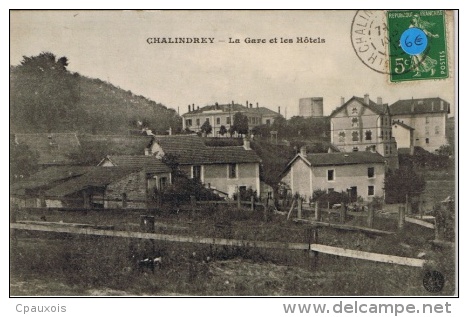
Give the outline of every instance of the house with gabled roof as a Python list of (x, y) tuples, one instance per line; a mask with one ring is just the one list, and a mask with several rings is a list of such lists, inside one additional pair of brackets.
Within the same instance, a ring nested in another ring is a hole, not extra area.
[(421, 98), (400, 100), (390, 105), (390, 109), (393, 119), (414, 129), (414, 146), (418, 146), (423, 148), (428, 151), (433, 152), (443, 145), (448, 144), (447, 135), (447, 118), (450, 111), (450, 103), (438, 97), (436, 98)]
[(307, 200), (311, 199), (314, 191), (319, 190), (330, 192), (345, 192), (349, 194), (351, 201), (356, 201), (359, 196), (366, 201), (370, 201), (375, 197), (384, 195), (384, 178), (386, 166), (386, 159), (378, 153), (365, 151), (357, 152), (320, 153), (314, 154), (307, 154), (304, 146), (300, 152), (290, 161), (282, 174), (282, 182), (293, 195), (298, 194), (302, 197)]
[(392, 134), (396, 141), (398, 145), (398, 154), (405, 154), (414, 155), (414, 129), (403, 122), (393, 119), (392, 128)]
[(148, 193), (154, 192), (154, 190), (162, 190), (171, 184), (172, 184), (172, 172), (170, 167), (154, 156), (136, 155), (109, 155), (99, 163), (99, 166), (106, 167), (116, 167), (138, 168), (144, 171), (146, 175), (147, 189)]
[(381, 97), (375, 102), (370, 99), (368, 93), (362, 98), (354, 96), (345, 103), (342, 97), (342, 105), (333, 111), (330, 116), (331, 138), (331, 142), (342, 152), (375, 152), (380, 154), (387, 160), (389, 168), (398, 169), (398, 159), (397, 144), (392, 134), (392, 118), (388, 104), (383, 104)]
[(44, 194), (47, 190), (69, 180), (81, 176), (95, 167), (89, 166), (71, 166), (65, 165), (63, 166), (52, 166), (43, 169), (25, 179), (10, 185), (10, 198), (12, 205), (16, 204), (19, 207), (47, 207), (47, 201)]
[(220, 195), (226, 197), (232, 197), (236, 192), (249, 189), (253, 190), (260, 194), (260, 168), (261, 158), (250, 148), (250, 142), (245, 138), (243, 146), (226, 146), (220, 147), (206, 146), (202, 138), (195, 135), (174, 135), (170, 136), (154, 136), (154, 140), (148, 150), (148, 154), (161, 158), (167, 155), (173, 156), (179, 166), (179, 169), (191, 178), (199, 179), (206, 187), (211, 189)]

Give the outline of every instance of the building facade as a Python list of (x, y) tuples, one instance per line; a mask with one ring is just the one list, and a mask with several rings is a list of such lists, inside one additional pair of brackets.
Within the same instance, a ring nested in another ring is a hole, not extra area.
[(414, 129), (414, 146), (418, 146), (428, 151), (433, 152), (442, 146), (448, 144), (447, 135), (447, 118), (450, 111), (450, 104), (441, 98), (422, 98), (416, 99), (399, 100), (391, 105), (390, 109), (393, 119)]
[[(249, 133), (255, 127), (264, 124), (268, 125), (273, 124), (277, 117), (281, 117), (280, 111), (276, 112), (264, 107), (259, 107), (258, 102), (255, 107), (247, 101), (245, 106), (233, 102), (230, 104), (217, 104), (195, 109), (195, 105), (188, 105), (188, 112), (182, 115), (183, 119), (183, 128), (184, 130), (188, 129), (195, 132), (201, 132), (201, 126), (208, 121), (212, 128), (211, 136), (217, 137), (222, 136), (222, 125), (228, 132), (234, 121), (234, 115), (237, 113), (241, 113), (248, 118)], [(226, 136), (230, 134), (226, 133), (223, 135)]]
[(244, 146), (233, 146), (211, 147), (204, 144), (203, 139), (195, 135), (176, 135), (172, 136), (155, 136), (154, 141), (148, 151), (148, 154), (161, 158), (166, 155), (170, 155), (175, 158), (181, 171), (191, 178), (198, 179), (208, 188), (222, 197), (231, 197), (239, 191), (251, 189), (259, 195), (261, 191), (260, 184), (260, 166), (261, 160), (255, 152), (250, 147), (250, 142), (244, 138)]
[(301, 98), (299, 101), (299, 116), (307, 118), (312, 117), (323, 117), (323, 97), (312, 97), (308, 98)]
[(387, 160), (389, 168), (398, 169), (398, 159), (397, 144), (392, 134), (392, 119), (389, 108), (387, 104), (382, 104), (382, 99), (379, 97), (377, 103), (369, 99), (369, 95), (365, 94), (364, 98), (359, 98), (354, 96), (346, 102), (342, 99), (342, 105), (333, 111), (330, 116), (331, 142), (342, 152), (375, 152), (380, 154)]
[(359, 197), (366, 201), (370, 201), (375, 197), (384, 195), (384, 178), (386, 161), (384, 157), (377, 153), (366, 152), (307, 154), (302, 150), (288, 165), (283, 174), (282, 181), (293, 195), (297, 193), (305, 199), (311, 199), (314, 191), (319, 190), (330, 192), (347, 192), (352, 201), (356, 201)]
[(407, 153), (413, 156), (414, 152), (414, 128), (409, 126), (404, 123), (397, 120), (393, 120), (392, 129), (392, 134), (396, 141), (398, 146), (398, 153)]

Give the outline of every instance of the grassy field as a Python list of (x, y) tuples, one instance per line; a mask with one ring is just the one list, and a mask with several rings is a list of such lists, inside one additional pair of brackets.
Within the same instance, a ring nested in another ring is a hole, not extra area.
[[(10, 295), (60, 295), (83, 296), (109, 295), (113, 296), (152, 295), (156, 296), (189, 295), (203, 296), (214, 295), (260, 296), (295, 295), (412, 295), (425, 296), (432, 295), (422, 287), (422, 277), (426, 270), (434, 268), (442, 272), (446, 278), (445, 290), (435, 295), (452, 295), (455, 289), (453, 250), (435, 249), (430, 242), (434, 237), (430, 229), (408, 224), (402, 232), (388, 236), (372, 236), (357, 232), (339, 231), (329, 228), (319, 228), (319, 243), (352, 249), (417, 258), (422, 252), (431, 264), (423, 269), (364, 261), (321, 254), (316, 258), (305, 251), (269, 250), (246, 247), (222, 247), (211, 245), (182, 244), (155, 241), (154, 245), (146, 240), (21, 231), (12, 242), (10, 257)], [(285, 220), (285, 216), (270, 215), (269, 221), (264, 222), (262, 213), (250, 211), (212, 210), (211, 218), (201, 214), (196, 215), (164, 213), (156, 217), (156, 231), (173, 234), (269, 241), (307, 242), (307, 225)], [(48, 221), (56, 221), (88, 223), (126, 223), (127, 228), (138, 229), (139, 215), (130, 212), (108, 217), (98, 213), (75, 214), (54, 212), (46, 215)], [(140, 272), (136, 267), (136, 261), (150, 254), (162, 255), (164, 265), (153, 274), (148, 271)], [(396, 231), (396, 219), (376, 218), (374, 227)], [(349, 224), (358, 224), (363, 218), (349, 219)], [(37, 216), (22, 214), (23, 218)]]

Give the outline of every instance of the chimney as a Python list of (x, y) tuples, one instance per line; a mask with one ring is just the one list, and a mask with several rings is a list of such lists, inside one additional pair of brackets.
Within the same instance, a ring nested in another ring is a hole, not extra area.
[(301, 147), (300, 150), (300, 155), (305, 156), (307, 155), (307, 148), (305, 145)]
[(411, 112), (414, 112), (415, 110), (415, 106), (414, 102), (412, 102), (411, 107)]
[(258, 109), (259, 107), (259, 103), (257, 101), (256, 106)]
[(215, 110), (218, 110), (219, 109), (219, 105), (218, 102), (215, 102)]
[(434, 111), (434, 101), (431, 102), (432, 108), (431, 106), (431, 111)]
[(382, 97), (377, 97), (377, 103), (378, 105), (382, 105)]
[(344, 105), (345, 101), (345, 98), (343, 97), (341, 97), (341, 105)]
[(234, 101), (232, 99), (232, 105), (234, 105)]
[(246, 150), (251, 150), (250, 144), (250, 140), (246, 137), (244, 137), (243, 142), (243, 148)]
[(278, 106), (278, 112), (280, 115), (280, 106)]
[(199, 106), (197, 106), (197, 110), (199, 110)]
[(365, 94), (364, 97), (364, 103), (367, 105), (369, 105), (369, 94)]
[(252, 103), (250, 103), (250, 108), (252, 108)]
[(191, 112), (191, 107), (192, 106), (188, 105), (188, 112)]
[(247, 99), (246, 104), (247, 109), (249, 104), (248, 100)]

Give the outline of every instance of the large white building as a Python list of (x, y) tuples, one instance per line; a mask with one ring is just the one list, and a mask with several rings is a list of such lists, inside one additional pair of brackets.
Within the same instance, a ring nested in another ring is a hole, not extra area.
[(387, 161), (389, 168), (398, 169), (398, 159), (397, 144), (392, 134), (392, 120), (389, 108), (387, 104), (383, 104), (381, 98), (377, 98), (377, 102), (371, 101), (367, 93), (362, 99), (354, 96), (346, 102), (342, 99), (342, 105), (333, 111), (330, 116), (331, 142), (334, 145), (342, 152), (376, 152), (382, 155)]
[(448, 144), (447, 137), (447, 117), (450, 112), (450, 104), (441, 98), (421, 98), (417, 99), (412, 99), (400, 100), (394, 103), (390, 106), (390, 110), (393, 121), (402, 123), (414, 129), (414, 133), (412, 143), (416, 146), (422, 147), (428, 151), (433, 152), (443, 145)]

